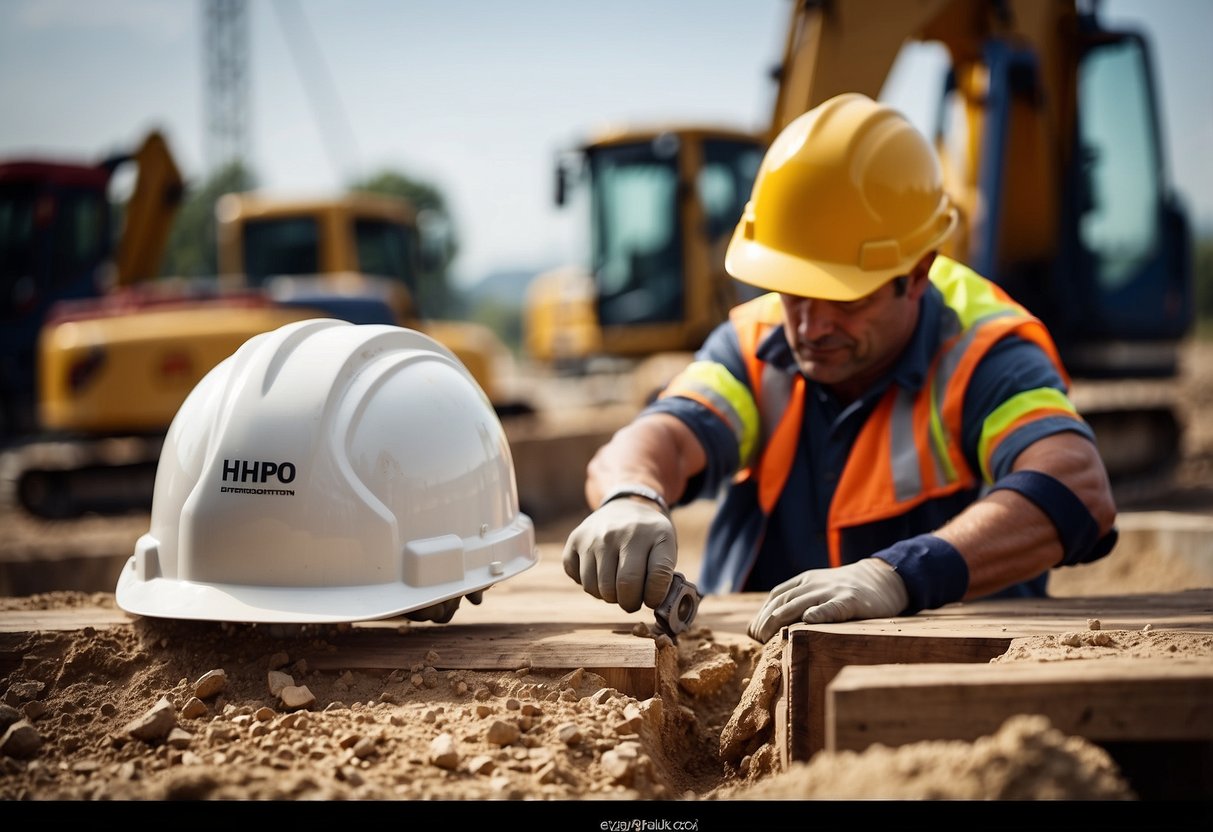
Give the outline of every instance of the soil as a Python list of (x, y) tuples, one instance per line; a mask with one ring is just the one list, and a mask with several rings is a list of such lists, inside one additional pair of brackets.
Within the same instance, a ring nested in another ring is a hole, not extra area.
[[(1139, 798), (1106, 750), (1079, 737), (1063, 735), (1039, 715), (1015, 715), (996, 733), (971, 743), (939, 741), (818, 755), (782, 769), (770, 734), (780, 666), (774, 648), (700, 627), (674, 641), (639, 624), (632, 635), (657, 642), (659, 675), (657, 695), (637, 701), (583, 668), (555, 676), (524, 668), (506, 672), (439, 671), (440, 656), (388, 673), (312, 669), (304, 657), (328, 650), (349, 625), (288, 628), (139, 618), (132, 625), (0, 634), (0, 799), (12, 801), (323, 800), (688, 801), (731, 803), (777, 799), (1037, 800), (1134, 801)], [(998, 661), (1100, 660), (1111, 655), (1213, 660), (1213, 634), (1176, 631), (1104, 631), (1021, 640)], [(1064, 595), (1140, 590), (1142, 575), (1149, 574), (1156, 590), (1209, 585), (1194, 572), (1168, 573), (1144, 557), (1127, 570), (1071, 583)], [(112, 592), (56, 591), (0, 598), (0, 611), (116, 609)], [(1213, 456), (1213, 431), (1201, 430), (1191, 454), (1192, 488), (1201, 487)], [(682, 546), (693, 549), (703, 534), (708, 512), (676, 512)], [(568, 526), (558, 524), (540, 534), (540, 560), (556, 560)], [(1213, 388), (1205, 379), (1192, 395), (1193, 413), (1209, 413)], [(402, 636), (439, 625), (400, 623)]]

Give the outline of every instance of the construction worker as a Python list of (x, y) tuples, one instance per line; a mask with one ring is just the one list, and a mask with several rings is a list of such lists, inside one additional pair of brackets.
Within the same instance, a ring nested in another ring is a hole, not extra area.
[(586, 498), (594, 510), (569, 536), (563, 554), (564, 571), (589, 593), (631, 612), (662, 603), (675, 569), (678, 542), (668, 507), (700, 498), (719, 498), (698, 583), (704, 593), (770, 591), (748, 632), (764, 643), (786, 625), (898, 616), (982, 596), (1044, 596), (1050, 568), (1102, 558), (1115, 544), (1115, 506), (1094, 436), (1067, 396), (1068, 377), (1046, 328), (994, 284), (938, 251), (958, 222), (930, 143), (898, 112), (857, 93), (834, 97), (789, 124), (769, 147), (725, 257), (731, 276), (770, 293), (737, 306), (660, 396), (598, 451), (587, 467)]

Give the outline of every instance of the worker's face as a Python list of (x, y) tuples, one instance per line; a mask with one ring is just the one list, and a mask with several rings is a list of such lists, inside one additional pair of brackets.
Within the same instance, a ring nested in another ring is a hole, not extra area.
[(917, 269), (905, 278), (904, 291), (899, 291), (896, 280), (888, 282), (871, 294), (850, 302), (831, 301), (781, 294), (785, 333), (801, 372), (810, 379), (833, 388), (843, 399), (852, 400), (892, 366), (911, 337), (918, 318), (919, 301), (927, 286), (927, 269)]

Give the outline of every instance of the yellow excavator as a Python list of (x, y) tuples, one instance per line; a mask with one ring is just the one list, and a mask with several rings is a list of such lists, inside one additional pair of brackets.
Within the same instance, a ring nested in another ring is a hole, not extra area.
[[(1001, 284), (1050, 326), (1073, 380), (1075, 402), (1095, 431), (1119, 500), (1126, 503), (1166, 486), (1181, 455), (1182, 421), (1176, 397), (1180, 347), (1192, 324), (1191, 236), (1185, 214), (1167, 179), (1148, 43), (1137, 33), (1102, 26), (1093, 4), (1055, 0), (793, 0), (770, 127), (748, 145), (746, 153), (759, 152), (788, 122), (832, 96), (854, 90), (878, 99), (903, 48), (926, 42), (943, 46), (950, 65), (938, 88), (938, 122), (933, 134), (949, 190), (962, 212), (962, 224), (946, 251)], [(685, 131), (653, 131), (589, 141), (574, 154), (591, 210), (591, 255), (588, 273), (565, 268), (537, 278), (525, 312), (528, 353), (539, 363), (588, 366), (596, 355), (638, 357), (697, 348), (702, 333), (723, 318), (723, 307), (703, 303), (720, 292), (723, 257), (718, 235), (731, 229), (749, 192), (740, 171), (734, 186), (747, 192), (715, 225), (706, 219), (713, 192), (705, 174), (706, 157)], [(569, 164), (561, 162), (557, 181), (566, 182)]]
[[(5, 445), (0, 457), (0, 502), (39, 518), (57, 519), (149, 509), (162, 439), (183, 400), (207, 372), (252, 336), (295, 320), (324, 316), (364, 323), (393, 323), (424, 331), (453, 350), (502, 412), (525, 410), (521, 403), (502, 400), (498, 383), (513, 357), (491, 330), (475, 324), (423, 319), (415, 303), (421, 247), (415, 213), (407, 201), (378, 195), (354, 193), (328, 199), (274, 199), (257, 193), (225, 195), (215, 209), (221, 274), (206, 279), (156, 278), (183, 184), (162, 136), (154, 132), (128, 160), (136, 163), (137, 178), (116, 248), (109, 246), (107, 189), (117, 164), (112, 160), (98, 166), (26, 161), (0, 165), (0, 203), (27, 207), (31, 220), (0, 239), (0, 256), (15, 326), (6, 336), (21, 333), (20, 360), (5, 368)], [(74, 258), (73, 240), (88, 256)]]

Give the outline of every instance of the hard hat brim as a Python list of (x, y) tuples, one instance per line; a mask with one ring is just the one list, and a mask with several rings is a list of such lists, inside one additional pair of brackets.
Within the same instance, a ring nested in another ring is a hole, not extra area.
[(532, 548), (508, 561), (500, 562), (499, 572), (485, 568), (467, 571), (463, 580), (435, 586), (415, 587), (402, 582), (369, 585), (325, 587), (265, 587), (201, 582), (155, 577), (148, 580), (140, 580), (136, 555), (129, 558), (120, 575), (114, 592), (118, 607), (129, 613), (146, 617), (250, 623), (341, 623), (391, 618), (486, 588), (528, 570), (539, 561)]
[[(909, 271), (902, 265), (886, 269), (863, 269), (853, 265), (806, 260), (771, 248), (746, 237), (743, 220), (735, 229), (726, 252), (725, 269), (734, 279), (766, 290), (802, 297), (835, 301), (853, 301), (870, 294), (890, 280)], [(957, 211), (951, 209), (946, 227), (915, 255), (915, 261), (927, 252), (936, 248), (951, 235), (958, 223)]]

